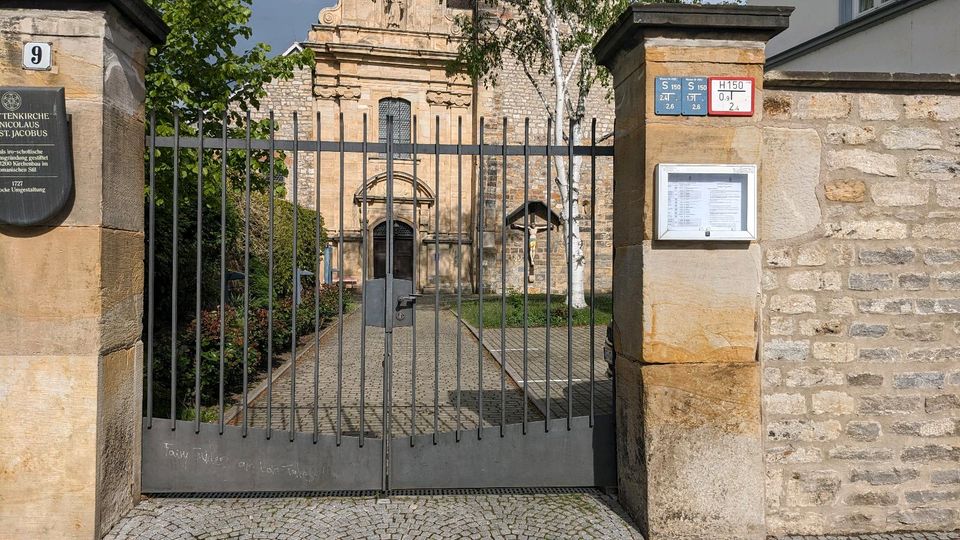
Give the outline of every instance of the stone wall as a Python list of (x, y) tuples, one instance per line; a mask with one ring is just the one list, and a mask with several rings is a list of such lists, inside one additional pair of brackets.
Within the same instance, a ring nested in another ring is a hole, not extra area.
[(960, 525), (960, 270), (960, 95), (932, 95), (903, 81), (902, 91), (829, 91), (801, 88), (782, 83), (766, 91), (762, 191), (764, 269), (763, 284), (763, 411), (765, 430), (767, 523), (770, 534), (918, 530), (954, 530)]
[[(253, 113), (255, 118), (265, 118), (273, 111), (277, 125), (275, 135), (278, 140), (293, 140), (293, 113), (299, 114), (299, 133), (301, 140), (316, 140), (316, 119), (313, 92), (313, 70), (308, 66), (295, 70), (293, 78), (286, 80), (275, 80), (265, 85), (266, 96), (260, 101), (259, 109)], [(303, 206), (312, 208), (316, 206), (316, 156), (314, 151), (304, 151), (298, 156), (299, 172), (297, 196)], [(287, 199), (292, 201), (292, 172), (294, 163), (292, 152), (285, 152), (285, 162), (290, 172), (286, 177)], [(325, 140), (332, 140), (334, 126), (329, 126), (325, 131)]]

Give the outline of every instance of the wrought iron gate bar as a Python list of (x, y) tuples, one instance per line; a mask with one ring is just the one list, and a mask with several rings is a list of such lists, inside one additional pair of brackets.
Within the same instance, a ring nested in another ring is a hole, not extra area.
[[(546, 314), (545, 319), (545, 414), (544, 430), (549, 433), (551, 421), (551, 382), (552, 378), (551, 363), (551, 336), (552, 312), (551, 307), (552, 289), (551, 258), (548, 254), (552, 254), (551, 235), (552, 226), (549, 222), (546, 231), (546, 262), (545, 277), (546, 287), (545, 310)], [(553, 182), (552, 167), (553, 160), (546, 158), (546, 175), (545, 179), (546, 189), (546, 200), (549, 205), (552, 201), (552, 186)], [(548, 142), (552, 141), (553, 131), (553, 122), (551, 117), (547, 122), (546, 136)]]
[[(446, 126), (435, 116), (433, 143), (420, 143), (420, 121), (413, 115), (409, 134), (390, 113), (381, 120), (380, 142), (369, 142), (368, 114), (363, 114), (362, 141), (347, 141), (344, 114), (339, 114), (338, 140), (324, 141), (322, 115), (317, 113), (312, 138), (302, 139), (299, 113), (292, 113), (292, 139), (277, 139), (277, 116), (269, 110), (266, 139), (254, 139), (250, 111), (244, 112), (243, 138), (231, 138), (229, 115), (217, 120), (201, 112), (189, 117), (173, 111), (171, 136), (158, 136), (157, 114), (151, 112), (145, 142), (149, 155), (145, 416), (143, 426), (143, 491), (149, 493), (199, 493), (218, 496), (289, 493), (425, 493), (424, 489), (452, 492), (554, 486), (609, 485), (615, 482), (612, 404), (596, 405), (597, 159), (613, 156), (613, 146), (597, 146), (597, 119), (591, 121), (588, 146), (559, 135), (565, 127), (546, 118), (546, 144), (531, 145), (531, 119), (524, 119), (522, 144), (510, 144), (510, 119), (502, 117), (499, 145), (486, 141), (487, 119), (479, 117), (475, 144), (464, 144), (463, 117)], [(574, 309), (554, 314), (553, 229), (563, 227), (566, 258), (566, 306), (574, 302), (574, 251), (583, 254), (584, 240), (575, 237), (570, 219), (588, 214), (590, 226), (589, 408), (587, 413), (583, 370), (587, 355), (579, 352), (575, 363)], [(229, 265), (242, 263), (228, 249), (230, 160), (236, 159), (238, 184), (242, 152), (242, 201), (235, 185), (243, 222), (242, 392), (227, 384), (229, 329), (238, 292), (231, 290)], [(157, 315), (158, 243), (170, 242), (170, 315), (169, 418), (157, 418), (157, 377), (163, 377), (155, 350)], [(508, 245), (518, 214), (507, 207), (520, 176), (510, 168), (510, 158), (522, 158), (523, 233), (522, 329), (508, 330)], [(332, 281), (332, 261), (324, 251), (323, 197), (336, 196), (337, 232), (330, 245), (336, 249), (336, 348), (325, 342), (321, 316), (321, 275)], [(429, 418), (429, 388), (420, 385), (417, 372), (430, 366), (417, 326), (431, 327), (411, 305), (429, 285), (433, 285), (433, 418)], [(315, 159), (313, 239), (301, 238), (300, 202), (302, 160)], [(360, 248), (360, 314), (346, 313), (346, 244), (358, 240)], [(372, 364), (370, 391), (383, 393), (367, 412), (367, 328), (383, 318), (382, 371)], [(544, 318), (540, 328), (531, 329), (533, 256), (545, 258)], [(252, 191), (266, 191), (266, 284), (250, 277), (262, 269), (256, 226), (263, 212), (253, 208)], [(302, 345), (301, 278), (314, 269), (312, 335)], [(576, 157), (590, 159), (590, 211), (580, 210), (581, 188), (573, 185)], [(266, 288), (266, 354), (257, 347), (264, 329), (251, 320), (253, 294)], [(433, 237), (419, 235), (432, 221), (420, 208), (429, 189), (418, 176), (433, 166)], [(443, 327), (442, 271), (457, 273), (447, 284), (455, 295), (455, 311)], [(290, 324), (289, 360), (276, 366), (274, 334)], [(554, 351), (555, 318), (566, 321), (566, 351)], [(441, 240), (441, 212), (446, 207), (458, 238)], [(374, 234), (374, 280), (368, 280), (371, 225), (383, 228), (385, 240)], [(347, 185), (360, 172), (360, 195), (349, 194), (359, 207), (348, 214)], [(456, 206), (441, 185), (441, 174), (456, 175)], [(532, 158), (545, 159), (543, 184), (531, 183)], [(336, 153), (340, 169), (323, 180), (324, 154)], [(465, 343), (466, 308), (476, 309), (478, 327)], [(250, 396), (250, 377), (262, 365), (267, 373), (257, 394)], [(554, 352), (566, 356), (566, 381), (554, 372)], [(485, 322), (485, 308), (499, 309), (499, 332)], [(331, 380), (336, 369), (335, 405), (321, 379), (323, 369)], [(413, 195), (394, 192), (398, 166)], [(346, 344), (347, 331), (359, 333), (359, 359)], [(545, 257), (533, 251), (536, 231), (545, 231)], [(180, 274), (181, 263), (196, 263), (193, 284)], [(385, 173), (369, 178), (370, 156), (376, 156)], [(370, 203), (383, 210), (386, 220), (370, 224)], [(471, 363), (462, 361), (477, 346), (475, 396)], [(158, 207), (171, 210), (171, 232), (158, 218)], [(486, 377), (493, 361), (500, 363), (499, 396), (495, 378)], [(215, 316), (203, 309), (216, 310), (217, 337), (203, 339)], [(443, 130), (456, 129), (456, 144), (441, 143)], [(292, 240), (276, 228), (289, 227), (288, 201), (292, 203)], [(195, 302), (181, 312), (178, 297), (193, 293)], [(347, 236), (347, 224), (359, 216), (360, 234)], [(289, 196), (276, 190), (287, 181), (277, 173), (289, 169)], [(464, 297), (465, 278), (476, 294), (469, 305)], [(455, 258), (442, 268), (441, 243)], [(378, 279), (380, 249), (385, 250), (384, 280)], [(204, 267), (216, 264), (220, 276), (204, 278)], [(285, 267), (293, 272), (292, 292), (285, 290)], [(219, 255), (203, 239), (218, 234)], [(394, 393), (410, 393), (410, 403), (394, 403)], [(475, 418), (477, 437), (461, 437)], [(216, 202), (220, 202), (219, 232), (212, 221)], [(307, 263), (299, 250), (313, 248), (316, 257)], [(448, 403), (441, 408), (441, 379), (445, 380)], [(535, 205), (546, 204), (545, 227), (535, 222), (543, 210)], [(555, 196), (567, 217), (557, 222)], [(180, 206), (196, 211), (181, 222)], [(543, 332), (543, 350), (530, 345)], [(386, 192), (367, 193), (382, 180)], [(407, 276), (407, 255), (418, 270)], [(181, 329), (181, 319), (192, 316), (196, 322)], [(500, 437), (483, 437), (496, 424)], [(517, 380), (517, 361), (522, 363), (522, 382)], [(209, 168), (220, 158), (219, 176)], [(289, 437), (272, 437), (274, 426)], [(376, 321), (366, 307), (377, 304)], [(293, 254), (277, 256), (285, 244)], [(157, 164), (172, 158), (172, 169)], [(449, 371), (455, 363), (455, 388)], [(508, 389), (508, 374), (518, 387)], [(270, 177), (253, 182), (264, 171)], [(423, 255), (427, 271), (418, 266)]]
[[(393, 144), (394, 152), (398, 154), (412, 154), (415, 145), (419, 155), (429, 154), (458, 155), (458, 144), (419, 144)], [(172, 148), (176, 146), (182, 149), (195, 149), (199, 147), (199, 137), (180, 137), (179, 146), (173, 136), (157, 136), (156, 141), (156, 148)], [(486, 144), (480, 145), (465, 144), (459, 147), (462, 156), (479, 156), (482, 150), (484, 155), (502, 155), (502, 144)], [(550, 156), (566, 157), (568, 150), (567, 145), (530, 145), (527, 149), (532, 157), (546, 156), (548, 151)], [(364, 151), (364, 143), (360, 141), (343, 141), (344, 152), (351, 153), (360, 153)], [(290, 140), (276, 139), (272, 149), (282, 151), (293, 151), (296, 141)], [(321, 152), (339, 152), (341, 145), (341, 141), (321, 141)], [(507, 145), (506, 149), (507, 157), (522, 157), (524, 153), (524, 146), (519, 144)], [(254, 139), (251, 143), (251, 150), (271, 150), (270, 139)], [(367, 151), (372, 154), (386, 154), (386, 143), (367, 143)], [(227, 142), (229, 151), (246, 149), (246, 142), (242, 139), (229, 138)], [(574, 145), (574, 155), (588, 157), (592, 155), (591, 145)], [(596, 152), (598, 157), (611, 157), (615, 154), (613, 146), (596, 146)], [(206, 137), (206, 142), (222, 146), (222, 139)], [(316, 140), (307, 140), (299, 144), (316, 145)], [(144, 141), (149, 145), (149, 135)]]

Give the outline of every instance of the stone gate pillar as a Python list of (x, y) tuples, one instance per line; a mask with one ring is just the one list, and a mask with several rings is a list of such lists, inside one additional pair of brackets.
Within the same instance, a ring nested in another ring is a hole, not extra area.
[(613, 74), (616, 100), (614, 218), (614, 285), (619, 483), (620, 500), (640, 524), (648, 540), (764, 538), (763, 478), (758, 333), (761, 262), (758, 242), (657, 241), (654, 235), (654, 187), (657, 164), (760, 164), (762, 140), (760, 126), (762, 106), (749, 116), (683, 116), (676, 110), (657, 110), (655, 99), (656, 77), (753, 77), (755, 103), (761, 104), (766, 41), (788, 27), (791, 8), (660, 4), (632, 7), (608, 33), (594, 52)]
[[(8, 88), (1, 112), (13, 111), (29, 94), (8, 87), (63, 87), (70, 124), (75, 182), (71, 199), (55, 217), (35, 226), (0, 226), (0, 536), (11, 538), (99, 538), (140, 498), (139, 482), (142, 367), (141, 321), (143, 312), (144, 72), (149, 46), (165, 37), (166, 29), (158, 15), (141, 0), (35, 1), (0, 0), (0, 87)], [(9, 156), (12, 135), (7, 130), (0, 138)], [(17, 127), (6, 121), (4, 130)]]

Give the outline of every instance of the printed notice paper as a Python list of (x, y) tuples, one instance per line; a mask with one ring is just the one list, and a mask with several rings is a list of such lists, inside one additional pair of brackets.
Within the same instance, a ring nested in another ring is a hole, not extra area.
[(744, 229), (744, 190), (746, 177), (742, 175), (716, 174), (672, 174), (668, 182), (667, 225), (669, 230), (718, 231), (739, 231)]

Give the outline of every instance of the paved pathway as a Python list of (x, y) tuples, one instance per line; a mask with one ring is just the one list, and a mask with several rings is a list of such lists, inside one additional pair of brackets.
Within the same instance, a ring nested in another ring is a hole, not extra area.
[[(482, 396), (483, 426), (501, 425), (501, 400), (505, 404), (504, 417), (507, 424), (521, 423), (524, 411), (524, 393), (507, 375), (504, 379), (505, 390), (501, 396), (501, 367), (489, 354), (479, 355), (478, 342), (468, 329), (458, 324), (456, 317), (448, 310), (440, 310), (439, 335), (435, 332), (433, 307), (418, 308), (415, 357), (412, 328), (397, 328), (394, 333), (394, 366), (392, 424), (391, 434), (396, 437), (409, 435), (413, 427), (411, 405), (415, 405), (417, 433), (433, 433), (435, 396), (437, 400), (437, 428), (439, 432), (454, 431), (458, 425), (464, 430), (476, 429)], [(299, 354), (296, 369), (296, 424), (299, 431), (313, 432), (315, 397), (317, 394), (318, 426), (321, 433), (336, 433), (338, 410), (342, 434), (356, 436), (360, 433), (361, 387), (364, 398), (364, 432), (371, 437), (380, 437), (383, 429), (383, 330), (371, 327), (366, 328), (365, 364), (361, 362), (361, 319), (359, 311), (344, 317), (342, 371), (338, 368), (340, 357), (337, 329), (322, 335), (318, 356), (311, 344)], [(276, 429), (289, 429), (291, 370), (278, 377), (272, 387), (272, 412), (269, 423)], [(267, 399), (265, 395), (251, 400), (249, 421), (252, 427), (267, 427)], [(528, 403), (527, 412), (530, 422), (544, 419), (535, 405)], [(339, 409), (337, 403), (337, 377), (343, 378)], [(439, 336), (439, 355), (435, 354), (434, 335)], [(415, 358), (416, 391), (412, 388)], [(314, 392), (315, 372), (318, 378), (318, 392)], [(361, 363), (365, 376), (361, 384)], [(234, 423), (243, 422), (240, 415)], [(458, 393), (458, 363), (460, 384)], [(460, 341), (458, 362), (458, 333)]]
[[(503, 337), (499, 328), (485, 329), (483, 339), (486, 348), (498, 362), (505, 362), (508, 372), (521, 388), (526, 379), (528, 394), (540, 411), (546, 412), (547, 393), (549, 388), (551, 418), (565, 417), (568, 413), (567, 406), (568, 382), (573, 395), (572, 416), (588, 416), (591, 410), (591, 385), (593, 392), (593, 413), (598, 414), (612, 413), (613, 395), (612, 379), (607, 376), (608, 367), (603, 356), (605, 329), (602, 325), (595, 329), (593, 357), (590, 353), (590, 327), (573, 327), (570, 337), (565, 326), (551, 328), (549, 352), (550, 365), (548, 374), (546, 328), (542, 327), (528, 328), (525, 342), (523, 328), (505, 328)], [(567, 357), (568, 343), (572, 339), (573, 346), (571, 358)], [(572, 363), (572, 376), (568, 377), (568, 363)], [(501, 337), (506, 339), (506, 347), (501, 346)]]
[(595, 491), (579, 493), (516, 495), (462, 495), (395, 497), (386, 502), (365, 498), (229, 499), (150, 499), (141, 503), (107, 535), (107, 539), (191, 539), (195, 538), (284, 539), (522, 539), (643, 539), (614, 499)]

